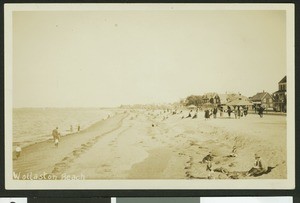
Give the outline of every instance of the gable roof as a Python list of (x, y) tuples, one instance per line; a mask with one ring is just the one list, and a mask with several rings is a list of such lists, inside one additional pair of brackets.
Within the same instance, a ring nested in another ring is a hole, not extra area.
[(279, 83), (286, 83), (287, 81), (286, 75), (282, 80), (281, 79)]
[(228, 100), (227, 97), (228, 99), (228, 95), (226, 94), (220, 94), (218, 95), (219, 97), (221, 105), (222, 104), (226, 104)]
[(214, 92), (209, 92), (211, 93), (207, 93), (202, 96), (206, 96), (208, 98), (213, 98), (218, 95), (218, 94)]
[(268, 92), (260, 92), (258, 93), (252, 97), (251, 98), (252, 101), (262, 100), (265, 96), (267, 93)]

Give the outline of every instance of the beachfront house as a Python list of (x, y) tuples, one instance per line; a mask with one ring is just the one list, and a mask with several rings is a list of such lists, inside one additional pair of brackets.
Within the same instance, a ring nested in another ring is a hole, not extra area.
[(272, 95), (267, 92), (263, 91), (264, 92), (260, 92), (253, 96), (249, 98), (252, 103), (253, 103), (253, 107), (256, 108), (259, 106), (261, 106), (267, 110), (273, 110), (274, 106), (274, 100), (272, 96)]
[(229, 102), (228, 98), (228, 95), (226, 94), (218, 94), (220, 103), (218, 103), (222, 106), (224, 106)]
[(278, 91), (277, 91), (273, 93), (274, 103), (274, 109), (275, 111), (286, 112), (287, 96), (286, 87), (287, 89), (287, 80), (286, 75), (285, 77), (281, 79), (278, 83)]
[(207, 93), (203, 95), (202, 100), (203, 98), (203, 103), (206, 104), (204, 103), (216, 104), (220, 104), (220, 99), (217, 93)]

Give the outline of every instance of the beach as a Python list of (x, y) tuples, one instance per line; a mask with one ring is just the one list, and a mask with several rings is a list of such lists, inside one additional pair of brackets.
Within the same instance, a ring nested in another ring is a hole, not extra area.
[[(286, 162), (287, 150), (286, 116), (274, 115), (266, 115), (262, 118), (255, 114), (250, 114), (239, 119), (229, 118), (226, 113), (221, 117), (204, 120), (204, 112), (199, 112), (196, 119), (186, 118), (188, 110), (175, 114), (162, 110), (130, 109), (118, 109), (114, 115), (108, 118), (100, 120), (89, 127), (77, 133), (64, 136), (60, 139), (59, 144), (56, 148), (52, 139), (23, 147), (21, 155), (17, 160), (14, 155), (13, 166), (14, 179), (21, 179), (32, 173), (36, 180), (38, 173), (39, 179), (45, 179), (50, 176), (59, 179), (80, 177), (87, 180), (136, 179), (205, 179), (209, 178), (218, 179), (287, 179), (287, 166)], [(274, 167), (271, 172), (257, 177), (250, 177), (242, 175), (252, 167), (255, 161), (254, 154), (259, 154), (265, 166)], [(207, 165), (201, 161), (210, 151), (213, 155), (212, 168), (214, 172), (206, 171)], [(236, 148), (235, 156), (230, 156), (234, 147)], [(25, 179), (33, 179), (31, 175)]]

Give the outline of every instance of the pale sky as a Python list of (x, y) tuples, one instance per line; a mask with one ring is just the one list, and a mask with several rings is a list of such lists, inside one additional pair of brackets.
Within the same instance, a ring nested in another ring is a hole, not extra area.
[(286, 27), (285, 11), (186, 11), (181, 10), (167, 11), (120, 11), (18, 11), (13, 13), (13, 107), (95, 107), (118, 106), (123, 104), (175, 102), (192, 94), (199, 95), (208, 92), (239, 92), (246, 96), (251, 96), (264, 90), (272, 93), (277, 90), (279, 81), (286, 75)]

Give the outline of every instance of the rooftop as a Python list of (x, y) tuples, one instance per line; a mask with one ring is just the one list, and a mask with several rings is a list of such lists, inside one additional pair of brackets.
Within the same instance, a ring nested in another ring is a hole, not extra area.
[(278, 83), (286, 83), (287, 81), (286, 75), (283, 79), (280, 79), (282, 80)]

